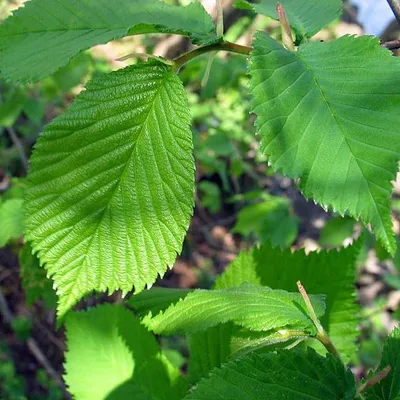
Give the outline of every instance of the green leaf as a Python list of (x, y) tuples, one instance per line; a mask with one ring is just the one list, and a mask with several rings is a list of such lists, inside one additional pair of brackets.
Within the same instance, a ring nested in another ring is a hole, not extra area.
[(124, 400), (128, 398), (172, 400), (181, 398), (186, 389), (178, 372), (163, 355), (155, 337), (129, 312), (121, 306), (104, 305), (85, 312), (77, 312), (68, 314), (66, 321), (66, 332), (68, 349), (66, 353), (65, 370), (65, 380), (72, 395), (79, 400), (105, 399), (110, 400)]
[(355, 223), (353, 219), (346, 217), (338, 217), (329, 219), (321, 231), (319, 241), (321, 245), (331, 247), (337, 247), (341, 246), (346, 239), (352, 236), (354, 228)]
[(197, 44), (206, 44), (220, 40), (214, 32), (215, 28), (211, 18), (199, 2), (194, 2), (186, 7), (172, 6), (158, 0), (115, 0), (111, 3), (107, 0), (31, 0), (0, 25), (0, 70), (2, 75), (8, 79), (26, 82), (39, 80), (67, 64), (69, 60), (83, 50), (129, 35), (148, 33), (171, 33), (187, 35)]
[[(196, 290), (174, 305), (170, 306), (166, 311), (154, 317), (149, 316), (144, 319), (145, 324), (156, 333), (168, 334), (177, 333), (188, 333), (201, 331), (213, 326), (231, 321), (245, 328), (257, 331), (264, 331), (277, 330), (287, 327), (298, 329), (303, 329), (311, 334), (316, 331), (312, 321), (308, 315), (307, 309), (300, 294), (251, 285), (244, 284), (239, 287), (219, 290)], [(325, 310), (324, 295), (312, 295), (311, 300), (318, 316), (324, 315)]]
[(286, 399), (307, 400), (311, 399), (332, 400), (352, 400), (356, 392), (354, 377), (351, 371), (342, 364), (340, 360), (328, 354), (326, 358), (319, 355), (312, 349), (308, 348), (306, 352), (297, 350), (269, 353), (261, 355), (253, 354), (224, 364), (221, 369), (214, 369), (208, 377), (199, 382), (196, 388), (184, 399), (191, 400), (204, 400), (208, 399), (219, 400), (257, 400), (261, 399), (270, 400), (282, 400)]
[(326, 208), (330, 207), (341, 214), (348, 211), (351, 216), (370, 225), (377, 236), (390, 252), (394, 253), (396, 247), (392, 228), (390, 195), (398, 167), (400, 144), (397, 127), (400, 123), (399, 105), (400, 101), (400, 81), (400, 60), (379, 45), (379, 40), (368, 36), (358, 38), (346, 36), (328, 43), (311, 42), (301, 45), (297, 52), (289, 52), (265, 33), (258, 33), (254, 42), (250, 69), (253, 112), (257, 115), (256, 127), (262, 136), (262, 149), (275, 169), (292, 178), (300, 178), (300, 187), (305, 197), (311, 197)]
[(171, 305), (186, 297), (193, 290), (187, 289), (176, 289), (155, 287), (150, 290), (147, 290), (133, 296), (128, 300), (127, 304), (132, 307), (137, 314), (141, 316), (144, 316), (149, 313), (156, 315), (162, 311), (166, 310)]
[(26, 99), (23, 92), (19, 89), (15, 89), (15, 91), (7, 96), (0, 104), (0, 128), (9, 127), (14, 125), (20, 114), (22, 110), (24, 103)]
[(23, 200), (21, 199), (10, 199), (12, 200), (7, 200), (0, 204), (0, 247), (4, 246), (12, 239), (16, 239), (23, 235), (24, 231), (24, 223)]
[(400, 400), (400, 328), (396, 328), (387, 339), (384, 345), (382, 357), (380, 364), (377, 371), (380, 371), (384, 369), (388, 366), (390, 366), (391, 370), (387, 377), (382, 380), (377, 384), (371, 387), (367, 392), (367, 400)]
[(164, 65), (151, 62), (130, 67), (94, 79), (67, 112), (53, 121), (45, 130), (39, 139), (32, 157), (28, 178), (27, 203), (27, 237), (54, 280), (60, 298), (58, 310), (60, 317), (83, 296), (94, 290), (101, 291), (122, 289), (125, 294), (134, 286), (137, 292), (153, 284), (159, 274), (163, 275), (168, 266), (172, 266), (181, 248), (193, 209), (194, 167), (192, 152), (192, 136), (189, 128), (190, 118), (186, 97), (180, 79)]
[(256, 233), (261, 242), (269, 241), (275, 246), (288, 247), (294, 242), (297, 236), (298, 228), (298, 219), (290, 215), (290, 204), (287, 198), (269, 196), (264, 201), (246, 206), (239, 211), (237, 222), (231, 232), (236, 232), (246, 236), (252, 233)]
[(44, 268), (40, 266), (39, 259), (32, 253), (33, 251), (30, 244), (26, 243), (19, 253), (20, 273), (22, 280), (22, 286), (24, 290), (27, 304), (31, 305), (39, 299), (42, 299), (48, 308), (52, 308), (56, 307), (57, 301), (57, 297), (52, 287), (52, 281), (46, 276), (46, 272)]
[[(342, 6), (341, 0), (304, 0), (300, 2), (297, 0), (280, 0), (288, 17), (289, 22), (298, 34), (302, 36), (311, 37), (335, 19), (340, 17)], [(255, 11), (256, 12), (278, 20), (278, 16), (276, 10), (277, 1), (273, 0), (262, 0), (258, 3), (251, 3), (242, 0), (235, 3), (236, 7)]]

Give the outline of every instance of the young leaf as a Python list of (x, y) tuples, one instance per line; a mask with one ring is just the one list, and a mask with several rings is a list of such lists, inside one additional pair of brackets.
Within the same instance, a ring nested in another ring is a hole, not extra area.
[(326, 358), (319, 355), (309, 347), (306, 352), (301, 350), (281, 351), (277, 353), (269, 353), (261, 355), (252, 354), (225, 364), (219, 369), (214, 369), (208, 377), (199, 382), (196, 388), (184, 399), (191, 400), (204, 400), (208, 399), (219, 400), (257, 400), (261, 399), (272, 400), (294, 399), (299, 400), (319, 399), (324, 400), (353, 400), (356, 392), (354, 377), (351, 371), (342, 364), (340, 360), (328, 354)]
[(326, 207), (330, 207), (342, 214), (348, 211), (352, 217), (370, 225), (380, 240), (392, 254), (395, 250), (395, 242), (392, 230), (390, 195), (392, 190), (391, 181), (395, 179), (400, 150), (397, 127), (400, 123), (398, 108), (400, 103), (400, 60), (379, 45), (379, 40), (368, 36), (358, 38), (346, 36), (329, 43), (310, 42), (300, 46), (297, 52), (289, 52), (270, 37), (262, 33), (258, 33), (254, 42), (250, 69), (253, 110), (257, 117), (256, 125), (262, 137), (262, 149), (275, 169), (292, 178), (300, 178), (300, 188), (306, 197), (313, 197), (315, 201)]
[[(340, 16), (342, 8), (342, 4), (341, 0), (305, 0), (301, 1), (295, 0), (279, 0), (284, 8), (291, 26), (295, 29), (297, 33), (301, 36), (311, 37), (335, 19)], [(235, 2), (235, 7), (240, 8), (248, 9), (272, 18), (278, 20), (276, 8), (277, 1), (273, 0), (262, 0), (258, 3), (252, 3), (243, 0)]]
[(72, 395), (79, 400), (105, 399), (122, 400), (129, 398), (170, 400), (182, 398), (185, 388), (178, 372), (162, 354), (159, 345), (154, 337), (131, 313), (120, 306), (104, 305), (87, 311), (71, 313), (66, 317), (66, 332), (68, 349), (66, 353), (65, 370), (65, 380)]
[(130, 67), (94, 79), (67, 112), (54, 120), (46, 129), (38, 141), (31, 160), (26, 206), (27, 237), (54, 280), (60, 298), (58, 310), (60, 317), (83, 296), (93, 290), (101, 291), (122, 289), (126, 294), (134, 285), (137, 292), (150, 285), (172, 265), (181, 248), (193, 209), (194, 167), (192, 152), (192, 136), (189, 128), (190, 118), (186, 97), (180, 80), (167, 66), (152, 62)]
[(30, 243), (26, 243), (19, 253), (20, 273), (22, 280), (22, 286), (24, 290), (26, 298), (26, 303), (31, 306), (37, 299), (42, 299), (48, 308), (55, 308), (57, 303), (57, 297), (52, 287), (53, 282), (46, 276), (46, 272), (44, 268), (40, 266), (39, 260), (36, 255), (32, 254), (33, 251), (31, 247)]
[(392, 334), (387, 338), (384, 347), (381, 361), (377, 371), (381, 371), (389, 366), (390, 368), (390, 373), (377, 384), (371, 387), (367, 392), (367, 400), (398, 400), (400, 397), (400, 328), (395, 328)]
[[(303, 300), (300, 294), (277, 290), (272, 290), (266, 287), (259, 287), (248, 284), (244, 284), (239, 287), (221, 290), (196, 290), (174, 305), (168, 308), (165, 312), (153, 317), (149, 316), (144, 319), (146, 325), (156, 333), (168, 334), (177, 333), (189, 333), (201, 331), (219, 324), (231, 321), (236, 324), (251, 330), (262, 331), (278, 330), (287, 327), (298, 329), (303, 329), (311, 333), (315, 332), (314, 326), (308, 314)], [(324, 296), (320, 295), (312, 295), (311, 299), (318, 315), (323, 315), (325, 311)]]
[(238, 285), (245, 281), (277, 289), (292, 291), (297, 290), (296, 283), (300, 279), (309, 294), (325, 293), (326, 297), (326, 313), (321, 319), (322, 324), (329, 334), (330, 338), (344, 358), (348, 360), (354, 356), (356, 349), (355, 342), (358, 335), (357, 328), (359, 321), (359, 306), (355, 301), (355, 261), (360, 244), (347, 247), (339, 252), (335, 251), (329, 251), (313, 252), (307, 255), (301, 250), (293, 253), (289, 250), (281, 250), (266, 243), (260, 249), (254, 249), (247, 254), (243, 253), (236, 259), (216, 281), (216, 287), (224, 287)]
[(23, 199), (11, 199), (7, 200), (0, 204), (0, 247), (4, 246), (12, 239), (16, 239), (21, 236), (24, 232), (24, 226)]
[(195, 44), (206, 44), (220, 40), (214, 32), (215, 28), (211, 18), (199, 2), (194, 2), (186, 7), (172, 6), (158, 0), (115, 0), (111, 3), (107, 0), (31, 0), (0, 25), (0, 71), (3, 76), (16, 81), (29, 82), (41, 79), (67, 64), (70, 59), (81, 51), (97, 45), (129, 35), (148, 33), (171, 33), (189, 35)]

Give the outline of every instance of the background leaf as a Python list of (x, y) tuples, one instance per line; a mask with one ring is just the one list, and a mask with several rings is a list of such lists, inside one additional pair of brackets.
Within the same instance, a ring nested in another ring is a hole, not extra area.
[(172, 6), (158, 0), (113, 0), (112, 6), (108, 0), (31, 0), (0, 25), (0, 67), (1, 75), (12, 80), (27, 82), (39, 80), (67, 64), (70, 59), (81, 51), (97, 45), (129, 35), (148, 33), (171, 33), (189, 35), (196, 44), (205, 44), (219, 40), (214, 31), (215, 27), (210, 17), (200, 3), (196, 1), (186, 7)]
[(316, 399), (327, 400), (352, 400), (356, 392), (354, 377), (351, 371), (344, 366), (341, 361), (328, 354), (326, 358), (319, 355), (312, 349), (307, 349), (307, 352), (296, 350), (265, 354), (261, 355), (253, 354), (224, 364), (221, 369), (214, 369), (209, 376), (198, 383), (197, 388), (184, 399), (203, 400), (209, 399), (222, 400), (239, 400), (243, 399), (254, 400), (264, 399), (277, 400), (291, 399), (302, 400)]
[(11, 199), (7, 200), (0, 204), (0, 247), (4, 246), (12, 239), (16, 239), (23, 235), (24, 231), (24, 223), (23, 200), (21, 199)]
[(183, 87), (177, 76), (164, 65), (150, 62), (94, 78), (67, 112), (48, 125), (38, 141), (30, 163), (27, 197), (27, 237), (54, 280), (59, 298), (59, 316), (63, 314), (83, 296), (94, 290), (101, 291), (122, 289), (126, 294), (134, 285), (137, 292), (154, 283), (158, 274), (163, 275), (167, 267), (172, 266), (179, 252), (192, 214), (194, 182), (194, 163), (192, 153), (192, 136), (189, 128), (190, 116)]
[(262, 33), (258, 33), (254, 42), (250, 70), (254, 112), (257, 116), (256, 126), (262, 137), (262, 148), (275, 170), (279, 170), (291, 178), (300, 178), (300, 187), (305, 197), (311, 197), (326, 208), (330, 207), (342, 214), (348, 211), (352, 217), (371, 225), (374, 232), (390, 252), (394, 253), (396, 247), (392, 228), (390, 196), (392, 189), (391, 181), (395, 179), (400, 150), (397, 127), (400, 123), (398, 108), (400, 101), (400, 60), (381, 47), (378, 40), (371, 37), (344, 37), (328, 43), (311, 42), (301, 45), (295, 53), (286, 50), (270, 37)]

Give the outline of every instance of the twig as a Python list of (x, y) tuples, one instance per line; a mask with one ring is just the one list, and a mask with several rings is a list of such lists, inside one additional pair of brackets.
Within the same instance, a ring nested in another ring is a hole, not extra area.
[(23, 146), (15, 131), (12, 127), (7, 127), (6, 129), (9, 135), (11, 140), (16, 148), (19, 154), (22, 163), (26, 172), (28, 169), (28, 159), (25, 153), (24, 147)]
[(343, 361), (339, 353), (322, 326), (317, 316), (307, 293), (300, 281), (297, 282), (298, 289), (303, 298), (303, 299), (310, 314), (312, 321), (313, 321), (318, 333), (317, 333), (316, 337), (324, 346), (329, 352), (338, 358)]
[(382, 41), (381, 46), (386, 48), (390, 50), (395, 50), (400, 49), (400, 40), (391, 40), (393, 41), (383, 42)]
[(387, 375), (391, 372), (391, 368), (389, 364), (388, 366), (384, 368), (384, 369), (373, 376), (360, 386), (359, 387), (357, 391), (356, 397), (361, 395), (362, 392), (378, 383), (383, 379), (387, 377)]
[[(54, 381), (60, 389), (62, 389), (66, 397), (69, 398), (69, 396), (66, 391), (65, 386), (61, 378), (44, 354), (37, 343), (32, 337), (27, 340), (27, 345), (29, 350), (41, 366), (45, 369), (47, 373)], [(13, 322), (14, 317), (9, 308), (6, 300), (1, 290), (0, 291), (0, 312), (3, 316), (4, 322), (11, 326)]]
[(393, 12), (396, 18), (400, 25), (400, 1), (398, 0), (387, 0), (387, 1)]

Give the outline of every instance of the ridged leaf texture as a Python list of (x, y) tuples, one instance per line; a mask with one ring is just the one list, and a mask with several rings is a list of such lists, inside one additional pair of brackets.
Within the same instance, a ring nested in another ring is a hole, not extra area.
[[(294, 293), (246, 284), (237, 287), (221, 290), (196, 290), (161, 313), (153, 317), (147, 316), (143, 321), (153, 332), (165, 334), (197, 332), (230, 321), (245, 328), (257, 331), (266, 331), (277, 330), (288, 327), (296, 329), (303, 329), (308, 332), (315, 333), (315, 328), (302, 298), (299, 293)], [(324, 295), (312, 295), (311, 300), (318, 316), (322, 316), (325, 311)]]
[(250, 67), (251, 80), (252, 108), (257, 117), (256, 123), (258, 132), (262, 137), (262, 149), (275, 169), (292, 178), (300, 178), (300, 187), (306, 198), (311, 197), (326, 208), (331, 208), (342, 214), (349, 212), (351, 216), (371, 226), (378, 238), (390, 252), (394, 253), (396, 246), (392, 229), (390, 196), (396, 175), (400, 149), (399, 133), (397, 127), (400, 123), (400, 60), (378, 44), (380, 40), (368, 36), (358, 38), (346, 36), (328, 43), (311, 42), (299, 46), (296, 52), (286, 50), (272, 38), (263, 33), (258, 33), (255, 38)]
[(70, 313), (66, 318), (66, 328), (67, 350), (65, 357), (65, 380), (71, 394), (78, 400), (125, 400), (130, 398), (135, 399), (176, 400), (181, 399), (186, 390), (186, 386), (178, 370), (174, 368), (162, 353), (160, 347), (155, 338), (132, 314), (121, 306), (109, 305), (103, 305), (88, 311)]
[(351, 371), (342, 364), (340, 360), (328, 354), (326, 358), (319, 355), (311, 348), (305, 352), (301, 350), (282, 351), (277, 353), (269, 353), (261, 355), (254, 354), (226, 363), (219, 369), (214, 369), (207, 378), (200, 381), (195, 389), (184, 399), (191, 400), (245, 400), (284, 400), (288, 399), (305, 400), (313, 399), (328, 400), (353, 400), (356, 392), (354, 377)]
[(153, 62), (141, 64), (95, 78), (65, 114), (55, 119), (45, 130), (38, 141), (32, 157), (28, 177), (29, 187), (27, 192), (26, 213), (27, 238), (32, 242), (34, 250), (54, 280), (60, 298), (58, 310), (60, 317), (83, 296), (93, 290), (101, 291), (122, 289), (126, 294), (134, 285), (137, 292), (153, 284), (158, 275), (163, 275), (168, 266), (172, 266), (181, 248), (193, 209), (194, 171), (190, 117), (185, 94), (180, 80), (167, 66)]
[(366, 392), (368, 400), (400, 400), (400, 328), (395, 328), (392, 334), (386, 339), (380, 364), (377, 370), (377, 372), (381, 371), (390, 365), (391, 370), (389, 374), (377, 384), (373, 386)]
[(255, 248), (247, 254), (243, 253), (235, 260), (217, 280), (216, 285), (226, 287), (240, 284), (245, 281), (287, 291), (296, 291), (296, 282), (300, 280), (309, 294), (314, 294), (322, 293), (326, 295), (326, 313), (321, 319), (321, 323), (328, 332), (331, 339), (341, 354), (346, 360), (350, 360), (356, 353), (356, 340), (358, 336), (357, 326), (360, 320), (359, 315), (360, 308), (356, 301), (356, 296), (354, 284), (356, 279), (356, 258), (359, 248), (360, 242), (339, 251), (334, 250), (315, 252), (306, 255), (303, 249), (295, 252), (272, 247), (270, 244), (265, 244), (259, 248)]
[[(341, 0), (302, 0), (301, 2), (297, 0), (281, 0), (280, 2), (286, 12), (290, 24), (300, 36), (311, 37), (335, 19), (340, 17), (342, 6)], [(236, 2), (236, 7), (249, 9), (277, 20), (278, 17), (276, 9), (277, 1), (273, 0), (262, 0), (257, 3), (250, 3), (246, 1), (240, 1)]]
[[(246, 253), (242, 252), (237, 257), (217, 279), (215, 283), (215, 289), (220, 289), (236, 287), (246, 282), (256, 285), (269, 286), (274, 289), (282, 289), (295, 292), (297, 279), (302, 282), (308, 293), (326, 293), (326, 312), (321, 318), (321, 322), (344, 359), (349, 362), (356, 354), (356, 346), (355, 342), (358, 335), (357, 326), (359, 322), (359, 306), (355, 300), (355, 261), (360, 244), (353, 245), (340, 251), (330, 251), (312, 252), (307, 256), (302, 249), (293, 253), (289, 249), (283, 251), (268, 244), (264, 244), (260, 249), (255, 248)], [(237, 329), (231, 323), (217, 326), (204, 332), (193, 333), (189, 338), (189, 350), (191, 355), (188, 368), (191, 381), (195, 382), (210, 371), (214, 367), (218, 367), (237, 351), (242, 351), (239, 347), (244, 347), (248, 350), (264, 345), (268, 345), (280, 339), (271, 335), (258, 335), (254, 338), (255, 332), (248, 336), (242, 334), (238, 335)], [(321, 353), (326, 353), (325, 349), (320, 346)], [(319, 345), (314, 339), (310, 344)]]
[(161, 32), (188, 35), (196, 44), (204, 44), (214, 42), (219, 38), (214, 34), (215, 27), (211, 18), (199, 2), (194, 2), (186, 7), (172, 6), (158, 0), (91, 0), (31, 0), (19, 9), (0, 26), (0, 71), (2, 76), (14, 80), (25, 82), (36, 81), (54, 72), (59, 68), (67, 64), (70, 59), (81, 51), (98, 44), (102, 44), (128, 35)]
[(0, 204), (0, 247), (4, 246), (12, 239), (16, 239), (21, 236), (24, 232), (24, 222), (23, 203), (23, 199), (11, 199), (7, 200)]

